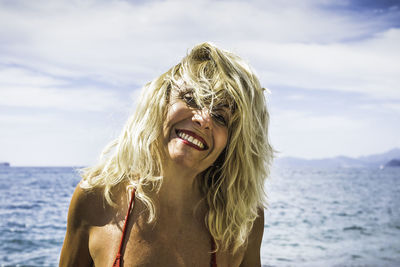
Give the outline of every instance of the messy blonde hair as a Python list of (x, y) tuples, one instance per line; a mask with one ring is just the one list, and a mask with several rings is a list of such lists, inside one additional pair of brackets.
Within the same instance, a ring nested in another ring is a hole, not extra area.
[(103, 187), (105, 199), (110, 205), (114, 205), (111, 189), (124, 181), (136, 188), (136, 197), (144, 202), (149, 211), (149, 223), (156, 219), (154, 205), (145, 188), (160, 189), (162, 182), (162, 162), (164, 150), (162, 146), (163, 124), (168, 107), (170, 93), (174, 88), (181, 89), (183, 85), (191, 90), (198, 108), (207, 107), (211, 112), (215, 106), (227, 105), (231, 113), (229, 121), (227, 146), (215, 162), (198, 176), (198, 183), (209, 208), (205, 220), (207, 226), (217, 245), (217, 250), (229, 250), (234, 252), (245, 243), (254, 222), (258, 215), (258, 209), (265, 207), (264, 181), (268, 176), (273, 154), (273, 150), (268, 140), (268, 129), (269, 119), (264, 92), (255, 74), (244, 61), (234, 54), (220, 49), (209, 43), (204, 43), (194, 47), (190, 53), (177, 65), (144, 87), (141, 98), (135, 112), (126, 123), (120, 136), (106, 147), (98, 164), (84, 170), (82, 187), (86, 188)]

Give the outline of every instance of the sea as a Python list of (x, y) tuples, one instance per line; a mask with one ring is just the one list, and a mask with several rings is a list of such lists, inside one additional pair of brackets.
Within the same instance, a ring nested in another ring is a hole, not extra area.
[[(265, 225), (261, 251), (262, 267), (279, 266), (400, 266), (400, 168), (349, 168), (337, 169), (315, 168), (274, 168), (265, 186), (269, 204), (265, 212)], [(0, 171), (0, 266), (58, 266), (60, 252), (65, 234), (68, 207), (73, 191), (80, 179), (76, 167), (2, 167)]]

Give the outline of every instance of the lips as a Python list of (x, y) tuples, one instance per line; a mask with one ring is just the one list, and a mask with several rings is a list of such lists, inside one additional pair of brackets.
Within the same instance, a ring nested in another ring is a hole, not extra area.
[(198, 150), (207, 150), (208, 148), (208, 146), (205, 140), (204, 139), (193, 132), (188, 130), (178, 129), (176, 129), (176, 135), (186, 144)]

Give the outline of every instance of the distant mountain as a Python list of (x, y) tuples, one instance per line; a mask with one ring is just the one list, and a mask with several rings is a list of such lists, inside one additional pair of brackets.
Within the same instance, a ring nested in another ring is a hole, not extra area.
[(400, 167), (400, 159), (393, 159), (384, 165), (386, 166), (384, 167)]
[(379, 162), (382, 164), (384, 164), (393, 159), (400, 158), (400, 150), (399, 148), (395, 148), (385, 153), (380, 154), (376, 154), (368, 156), (359, 157), (358, 159), (364, 162), (368, 162), (372, 163)]
[(292, 157), (284, 157), (275, 159), (275, 165), (279, 167), (318, 167), (335, 168), (368, 167), (376, 167), (378, 168), (384, 166), (389, 162), (394, 159), (400, 159), (400, 148), (396, 148), (381, 154), (376, 154), (354, 158), (344, 156), (340, 156), (332, 158), (318, 159), (311, 159), (309, 160), (300, 158)]

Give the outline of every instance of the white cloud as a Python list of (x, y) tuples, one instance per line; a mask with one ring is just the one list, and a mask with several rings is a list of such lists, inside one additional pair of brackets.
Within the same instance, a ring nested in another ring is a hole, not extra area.
[(51, 108), (56, 110), (79, 111), (104, 111), (118, 109), (124, 101), (111, 91), (101, 90), (93, 88), (58, 89), (33, 87), (4, 87), (0, 89), (0, 106), (11, 107), (38, 108)]
[[(14, 145), (25, 142), (25, 158), (14, 153), (14, 159), (26, 162), (47, 139), (54, 147), (60, 139), (66, 141), (57, 148), (66, 152), (65, 156), (60, 155), (57, 161), (74, 162), (72, 146), (83, 156), (82, 146), (87, 142), (91, 142), (91, 149), (101, 147), (106, 137), (99, 137), (106, 124), (119, 119), (109, 118), (103, 122), (100, 117), (94, 131), (86, 134), (76, 130), (72, 135), (66, 130), (79, 128), (76, 124), (69, 122), (62, 131), (44, 135), (45, 127), (24, 140), (25, 132), (30, 133), (29, 128), (23, 128), (24, 124), (34, 119), (41, 124), (59, 119), (43, 115), (14, 114), (10, 111), (25, 108), (29, 110), (44, 109), (60, 112), (68, 119), (72, 111), (97, 111), (105, 111), (120, 115), (120, 107), (130, 106), (129, 96), (135, 100), (138, 94), (137, 89), (178, 62), (189, 48), (199, 42), (212, 41), (224, 48), (232, 50), (248, 60), (260, 75), (263, 85), (273, 92), (278, 87), (342, 91), (361, 93), (373, 99), (390, 99), (394, 101), (379, 107), (390, 112), (398, 110), (397, 102), (400, 98), (400, 54), (397, 47), (400, 42), (400, 29), (388, 27), (393, 17), (399, 17), (399, 10), (373, 17), (358, 13), (332, 11), (329, 7), (338, 3), (332, 0), (278, 1), (213, 1), (209, 0), (193, 1), (131, 1), (9, 1), (0, 3), (0, 108), (11, 110), (0, 117), (0, 122), (7, 125), (17, 124), (18, 128), (7, 130), (8, 138), (21, 129), (21, 134), (10, 143)], [(280, 149), (292, 155), (315, 157), (345, 153), (353, 155), (396, 144), (395, 135), (387, 132), (394, 130), (380, 122), (380, 129), (366, 120), (361, 121), (354, 117), (316, 116), (300, 110), (293, 112), (273, 114), (271, 129), (274, 143), (280, 145)], [(46, 148), (48, 152), (40, 162), (52, 161), (53, 148)], [(91, 118), (82, 116), (80, 122), (82, 128)], [(368, 146), (379, 134), (384, 140)], [(293, 90), (293, 98), (301, 100), (302, 96)], [(93, 154), (84, 156), (80, 160), (91, 158)], [(373, 103), (366, 103), (365, 108), (373, 107)], [(13, 151), (11, 144), (7, 151)], [(125, 88), (133, 88), (127, 93)]]
[(398, 116), (399, 116), (399, 118), (398, 124), (400, 125), (400, 118), (399, 113), (400, 115), (400, 103), (392, 102), (382, 102), (384, 103), (365, 104), (359, 105), (359, 108), (363, 110), (369, 111), (378, 112), (385, 114), (385, 115), (390, 114), (394, 114)]
[(54, 120), (55, 118), (53, 115), (49, 114), (41, 114), (38, 116), (33, 115), (29, 114), (20, 115), (12, 114), (0, 114), (0, 124), (4, 126), (6, 124), (9, 128), (11, 125), (15, 125), (40, 124), (46, 124)]
[(7, 66), (0, 69), (0, 106), (11, 107), (36, 108), (51, 108), (56, 110), (79, 111), (107, 111), (120, 109), (120, 107), (127, 104), (119, 95), (119, 92), (111, 88), (107, 90), (99, 88), (71, 84), (68, 80), (49, 76), (44, 73), (40, 73), (25, 69), (22, 69), (14, 66), (10, 67)]
[(371, 154), (371, 151), (380, 152), (391, 149), (400, 145), (400, 141), (398, 137), (399, 126), (395, 124), (396, 118), (394, 117), (387, 118), (387, 124), (379, 117), (371, 117), (372, 112), (366, 113), (364, 119), (352, 114), (348, 114), (343, 116), (333, 115), (317, 115), (297, 110), (272, 110), (274, 111), (271, 115), (271, 141), (275, 149), (281, 152), (280, 156), (294, 156), (310, 158), (317, 158), (332, 157), (340, 155), (345, 155), (354, 157)]
[[(364, 93), (375, 98), (396, 98), (400, 100), (400, 54), (398, 48), (394, 44), (400, 44), (400, 30), (392, 29), (376, 36), (372, 39), (349, 43), (317, 44), (309, 44), (293, 43), (283, 44), (261, 43), (248, 43), (243, 50), (252, 51), (250, 55), (256, 63), (264, 83), (279, 86), (299, 87), (309, 89), (324, 89)], [(264, 50), (268, 53), (257, 53)]]
[(53, 78), (39, 73), (34, 73), (33, 71), (25, 70), (21, 68), (14, 66), (3, 66), (0, 70), (0, 86), (4, 87), (5, 86), (35, 86), (33, 87), (42, 86), (59, 86), (65, 84), (65, 82)]
[(362, 87), (366, 93), (376, 96), (378, 91), (389, 97), (396, 96), (398, 80), (398, 71), (399, 55), (394, 45), (399, 39), (399, 30), (392, 30), (370, 40), (366, 38), (354, 43), (341, 41), (371, 37), (386, 25), (385, 16), (375, 17), (373, 20), (321, 8), (321, 2), (311, 1), (298, 1), (294, 2), (280, 1), (211, 1), (204, 0), (195, 3), (188, 1), (159, 1), (133, 4), (123, 1), (92, 1), (76, 2), (64, 1), (32, 3), (28, 1), (15, 8), (5, 7), (0, 12), (0, 31), (5, 42), (0, 46), (6, 60), (41, 69), (48, 73), (63, 73), (70, 77), (88, 76), (117, 85), (143, 84), (178, 62), (188, 48), (198, 42), (210, 40), (239, 52), (249, 59), (268, 83), (340, 90), (360, 91)]
[(288, 134), (291, 135), (295, 132), (299, 133), (301, 132), (306, 133), (313, 132), (320, 136), (335, 135), (340, 135), (349, 132), (358, 132), (366, 126), (364, 121), (356, 120), (349, 118), (341, 116), (318, 116), (305, 112), (294, 110), (287, 110), (283, 111), (279, 111), (275, 113), (271, 120), (272, 126), (277, 129), (284, 128), (286, 129)]

